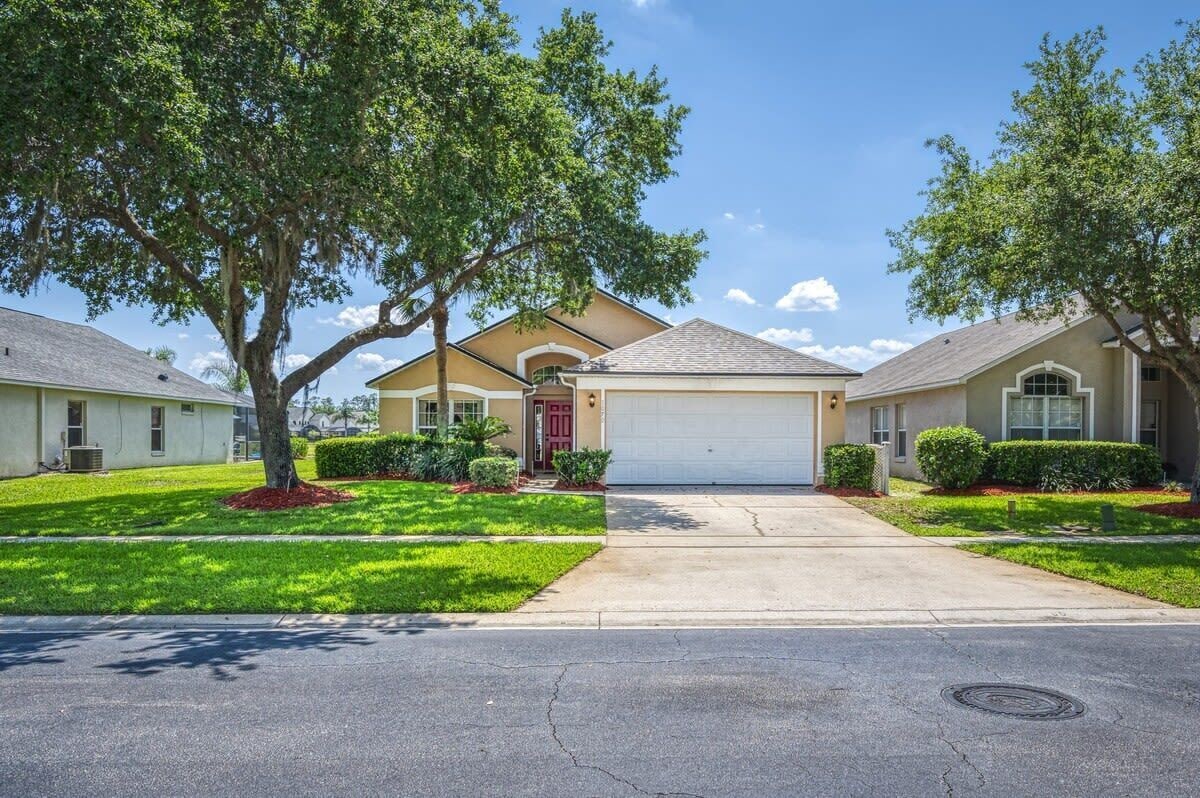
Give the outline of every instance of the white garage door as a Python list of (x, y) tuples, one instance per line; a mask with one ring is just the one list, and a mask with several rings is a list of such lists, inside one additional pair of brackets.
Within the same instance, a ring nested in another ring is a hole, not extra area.
[(812, 484), (814, 474), (814, 397), (800, 394), (637, 393), (608, 391), (606, 398), (606, 446), (614, 452), (607, 479), (611, 484)]

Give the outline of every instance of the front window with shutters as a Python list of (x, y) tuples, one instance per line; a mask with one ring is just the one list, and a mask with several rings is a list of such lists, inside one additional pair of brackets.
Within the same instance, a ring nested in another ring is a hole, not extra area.
[(1023, 381), (1021, 394), (1009, 399), (1007, 424), (1010, 440), (1081, 440), (1083, 436), (1084, 399), (1072, 395), (1069, 381), (1061, 375), (1045, 372), (1029, 376)]

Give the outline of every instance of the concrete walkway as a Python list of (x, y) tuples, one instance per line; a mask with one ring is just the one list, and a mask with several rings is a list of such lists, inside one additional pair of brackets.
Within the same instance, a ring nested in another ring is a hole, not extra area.
[(497, 543), (527, 542), (540, 543), (605, 543), (605, 535), (522, 535), (383, 535), (301, 534), (281, 535), (259, 534), (186, 534), (180, 535), (75, 536), (46, 536), (40, 537), (0, 536), (0, 543), (37, 543), (42, 542), (87, 543), (101, 542), (114, 543), (177, 542), (269, 542), (274, 543), (319, 542), (424, 543), (445, 543), (468, 542)]
[(596, 612), (615, 621), (663, 623), (673, 615), (723, 617), (827, 615), (850, 617), (927, 617), (1057, 619), (1103, 615), (1111, 619), (1132, 618), (1168, 609), (1164, 604), (1108, 588), (957, 550), (936, 539), (913, 537), (834, 497), (808, 490), (789, 488), (614, 489), (608, 496), (608, 547), (529, 600), (517, 613)]

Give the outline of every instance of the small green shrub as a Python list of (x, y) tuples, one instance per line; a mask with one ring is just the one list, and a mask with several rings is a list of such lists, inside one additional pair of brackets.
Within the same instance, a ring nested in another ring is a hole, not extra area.
[(560, 480), (567, 485), (584, 485), (602, 481), (612, 457), (612, 450), (600, 449), (592, 449), (585, 447), (575, 451), (561, 450), (553, 452), (552, 464)]
[(517, 481), (519, 469), (517, 460), (509, 457), (497, 457), (490, 456), (473, 459), (469, 465), (469, 477), (471, 482), (480, 487), (501, 488), (513, 486)]
[(308, 455), (309, 442), (306, 438), (300, 437), (293, 437), (290, 439), (291, 449), (291, 453), (294, 460), (301, 459), (306, 459)]
[(824, 483), (830, 487), (848, 487), (871, 491), (875, 464), (875, 450), (868, 444), (835, 444), (826, 447), (824, 451)]
[(995, 480), (1053, 491), (1102, 490), (1122, 490), (1137, 485), (1157, 484), (1162, 478), (1163, 468), (1160, 454), (1154, 447), (1133, 443), (1094, 441), (1004, 441), (992, 444), (988, 451), (988, 475)]
[(457, 425), (450, 430), (450, 437), (454, 439), (473, 442), (481, 444), (493, 438), (509, 434), (512, 430), (511, 426), (502, 419), (494, 416), (490, 416), (477, 420), (466, 420)]
[(398, 474), (419, 480), (442, 481), (461, 481), (467, 479), (470, 461), (488, 453), (485, 445), (469, 441), (441, 440), (420, 435), (404, 434), (327, 439), (315, 444), (315, 455), (318, 478), (330, 478)]
[(985, 438), (977, 431), (967, 426), (952, 426), (926, 429), (917, 436), (915, 454), (917, 463), (925, 478), (934, 485), (950, 489), (965, 488), (977, 481), (983, 473), (987, 459), (987, 448)]

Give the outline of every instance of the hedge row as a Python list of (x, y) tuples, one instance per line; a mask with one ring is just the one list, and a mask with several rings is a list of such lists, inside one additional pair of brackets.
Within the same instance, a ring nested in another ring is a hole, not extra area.
[(315, 445), (316, 472), (319, 478), (357, 477), (390, 474), (399, 474), (422, 480), (461, 481), (468, 478), (471, 461), (491, 453), (488, 446), (477, 442), (439, 439), (413, 434), (392, 434), (383, 436), (337, 438), (322, 440)]
[(1163, 478), (1163, 468), (1160, 454), (1154, 447), (1133, 443), (1090, 441), (1004, 441), (991, 444), (988, 450), (986, 474), (990, 479), (1046, 489), (1075, 490), (1119, 489), (1124, 487), (1155, 484)]
[(868, 444), (833, 444), (824, 449), (824, 481), (827, 486), (836, 488), (841, 487), (857, 488), (871, 491), (875, 464), (875, 450)]

